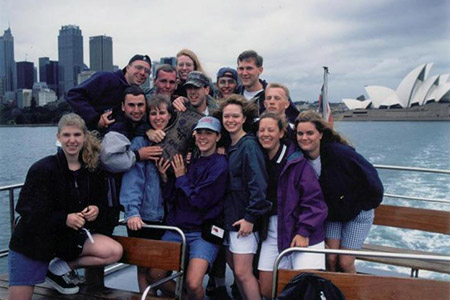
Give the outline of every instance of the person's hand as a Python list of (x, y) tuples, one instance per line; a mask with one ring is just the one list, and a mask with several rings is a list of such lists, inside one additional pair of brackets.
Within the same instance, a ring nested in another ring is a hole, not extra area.
[(97, 217), (99, 213), (99, 208), (95, 205), (88, 205), (86, 208), (81, 211), (81, 213), (85, 220), (90, 222), (94, 221)]
[(141, 147), (138, 151), (140, 158), (140, 160), (154, 160), (156, 161), (162, 155), (163, 151), (161, 147), (159, 146), (147, 146), (145, 147)]
[(180, 154), (176, 154), (173, 158), (172, 162), (171, 163), (172, 167), (177, 178), (182, 176), (185, 175), (186, 171), (182, 155)]
[(108, 117), (112, 114), (112, 110), (108, 110), (110, 111), (107, 111), (101, 115), (97, 126), (99, 129), (106, 128), (111, 124), (115, 122), (115, 119), (108, 119)]
[(290, 245), (290, 247), (308, 247), (309, 245), (309, 238), (307, 237), (302, 236), (298, 234), (293, 238), (293, 239)]
[(141, 229), (144, 224), (144, 223), (140, 217), (139, 216), (135, 216), (130, 218), (127, 220), (127, 227), (131, 230), (136, 231)]
[(172, 163), (168, 160), (163, 158), (159, 158), (156, 162), (156, 167), (157, 167), (160, 174), (160, 177), (163, 182), (167, 182), (167, 175), (166, 173), (171, 164)]
[(172, 103), (174, 108), (178, 111), (182, 112), (186, 111), (186, 102), (187, 104), (189, 100), (186, 98), (181, 96), (177, 98)]
[(71, 213), (67, 215), (66, 222), (66, 226), (75, 230), (77, 230), (84, 226), (84, 225), (86, 221), (82, 214), (83, 213)]
[(152, 129), (148, 129), (150, 130), (146, 131), (146, 134), (149, 140), (155, 143), (159, 143), (160, 142), (164, 139), (166, 134), (163, 130), (157, 129), (158, 130)]
[(237, 221), (231, 226), (239, 226), (238, 237), (239, 238), (240, 236), (245, 237), (252, 233), (253, 231), (254, 224), (245, 220), (246, 219), (241, 219)]
[(192, 157), (192, 152), (189, 151), (186, 155), (186, 164), (189, 165), (191, 161)]
[(225, 147), (222, 146), (217, 148), (217, 153), (221, 155), (225, 155), (226, 153)]

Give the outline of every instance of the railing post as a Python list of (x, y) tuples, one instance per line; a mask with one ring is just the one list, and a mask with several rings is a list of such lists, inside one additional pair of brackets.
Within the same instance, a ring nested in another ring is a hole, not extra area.
[(14, 189), (10, 189), (9, 192), (9, 204), (10, 218), (10, 222), (11, 234), (13, 233), (15, 225), (15, 213), (14, 196)]

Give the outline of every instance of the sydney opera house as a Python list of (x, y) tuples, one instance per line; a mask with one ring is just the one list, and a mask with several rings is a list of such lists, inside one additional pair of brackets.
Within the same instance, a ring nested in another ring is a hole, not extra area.
[[(387, 115), (391, 115), (386, 119), (405, 116), (416, 116), (420, 119), (419, 115), (427, 115), (426, 111), (434, 110), (428, 113), (429, 116), (438, 114), (441, 117), (449, 118), (450, 100), (450, 83), (448, 82), (449, 74), (428, 76), (433, 63), (430, 63), (421, 65), (413, 70), (401, 81), (396, 90), (382, 86), (366, 86), (365, 89), (369, 97), (369, 99), (363, 101), (355, 99), (342, 99), (349, 110), (356, 116), (362, 117), (365, 115), (381, 118)], [(343, 118), (349, 118), (352, 114), (347, 112)], [(437, 105), (439, 104), (448, 104), (446, 105)]]

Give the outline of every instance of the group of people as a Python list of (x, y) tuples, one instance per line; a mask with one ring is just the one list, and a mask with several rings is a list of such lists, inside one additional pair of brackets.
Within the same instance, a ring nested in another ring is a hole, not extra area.
[[(251, 300), (271, 297), (273, 263), (280, 252), (289, 247), (360, 249), (373, 221), (374, 210), (382, 200), (383, 188), (375, 168), (353, 149), (346, 140), (314, 111), (299, 112), (292, 102), (286, 85), (262, 81), (263, 58), (251, 49), (238, 55), (237, 69), (223, 67), (218, 71), (215, 86), (205, 73), (196, 54), (187, 48), (177, 54), (176, 67), (161, 65), (154, 75), (154, 87), (149, 90), (140, 89), (151, 73), (151, 59), (146, 55), (134, 55), (124, 69), (113, 72), (99, 72), (69, 92), (66, 98), (75, 112), (62, 117), (58, 125), (57, 138), (61, 145), (56, 154), (40, 160), (30, 168), (16, 208), (21, 217), (11, 238), (9, 259), (10, 299), (31, 299), (34, 286), (46, 280), (60, 292), (69, 294), (79, 292), (73, 270), (81, 267), (105, 265), (119, 260), (122, 254), (122, 246), (110, 238), (120, 211), (124, 211), (129, 236), (170, 241), (181, 241), (175, 233), (148, 229), (144, 224), (165, 224), (179, 227), (186, 235), (188, 265), (185, 279), (186, 299), (204, 299), (203, 277), (209, 272), (207, 295), (214, 299), (230, 299), (225, 286), (225, 270), (227, 262), (233, 271), (237, 288), (234, 297)], [(281, 261), (282, 268), (305, 269), (327, 269), (332, 271), (355, 272), (354, 257), (304, 253), (292, 253)], [(138, 284), (141, 291), (170, 271), (138, 267)], [(173, 293), (174, 283), (170, 281), (160, 288), (163, 293)], [(221, 230), (223, 235), (211, 237), (211, 227)], [(87, 130), (98, 130), (99, 137)]]

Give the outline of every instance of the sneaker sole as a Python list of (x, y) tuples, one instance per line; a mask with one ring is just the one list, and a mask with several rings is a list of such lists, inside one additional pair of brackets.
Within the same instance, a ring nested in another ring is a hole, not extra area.
[(69, 288), (63, 288), (51, 279), (47, 277), (45, 281), (53, 288), (56, 289), (59, 293), (67, 295), (79, 293), (79, 287)]

